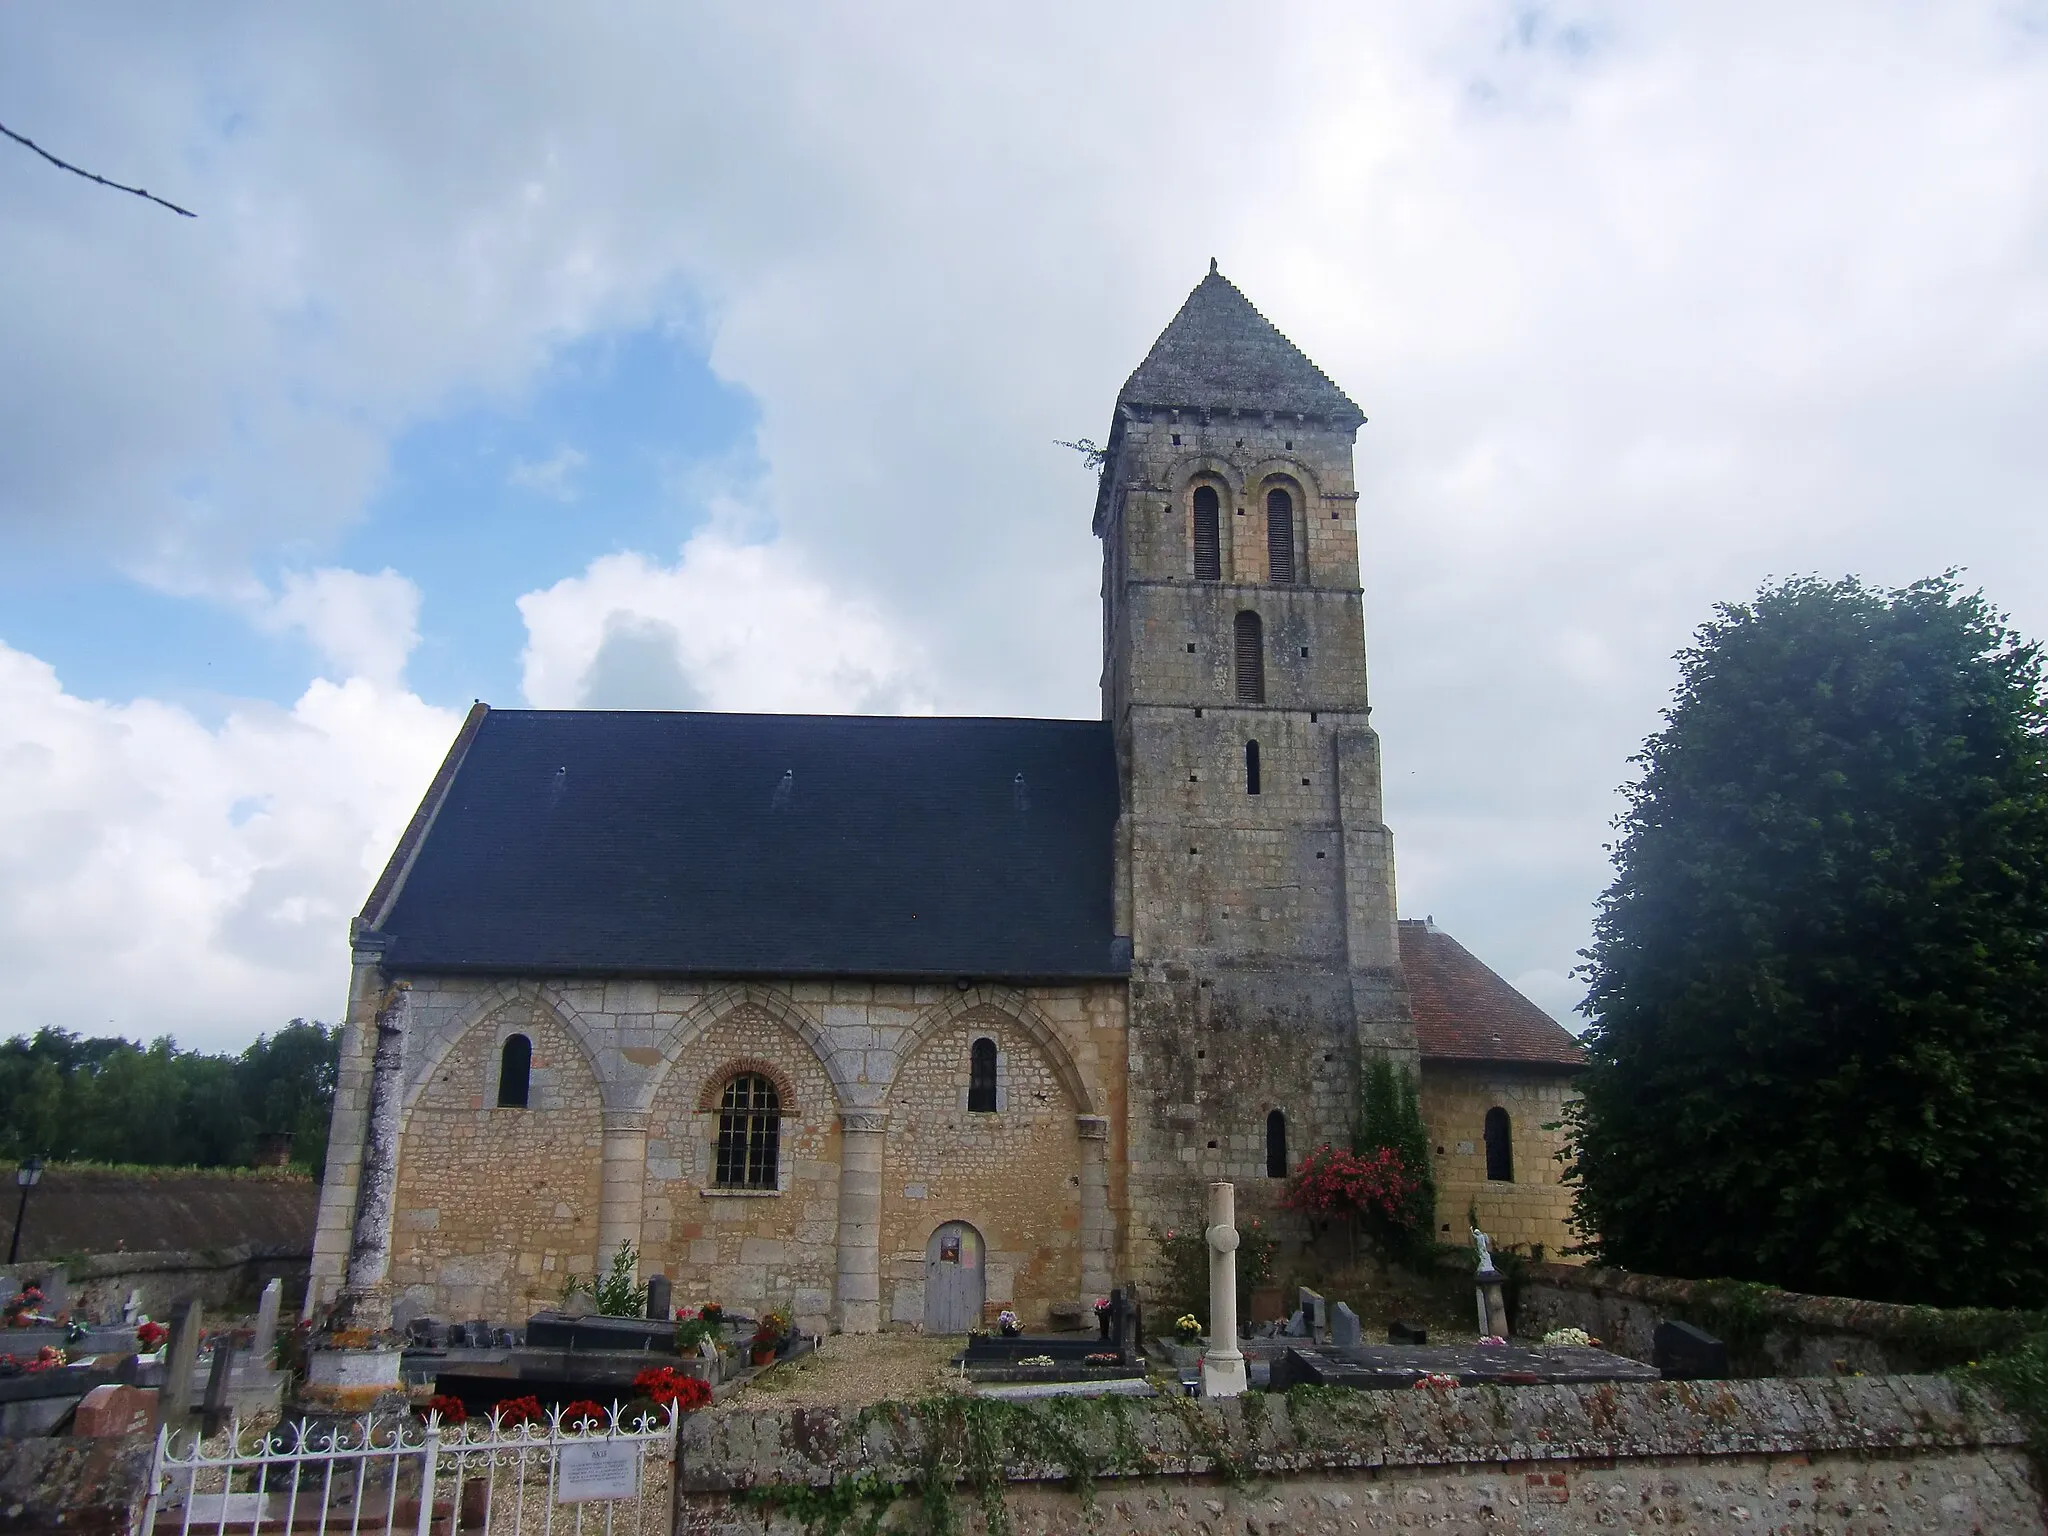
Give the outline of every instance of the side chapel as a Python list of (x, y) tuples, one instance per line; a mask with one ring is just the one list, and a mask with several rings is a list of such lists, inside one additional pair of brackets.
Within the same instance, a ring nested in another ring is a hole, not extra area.
[(1032, 1326), (1075, 1315), (1120, 1277), (1144, 1274), (1156, 1233), (1198, 1220), (1208, 1180), (1234, 1179), (1242, 1213), (1276, 1220), (1285, 1177), (1312, 1146), (1348, 1141), (1367, 1052), (1418, 1070), (1444, 1233), (1460, 1232), (1471, 1207), (1500, 1242), (1567, 1243), (1554, 1123), (1580, 1061), (1573, 1037), (1431, 922), (1399, 921), (1367, 682), (1352, 446), (1364, 414), (1212, 265), (1117, 397), (1092, 523), (1103, 545), (1101, 721), (473, 709), (352, 929), (352, 973), (308, 1311), (337, 1294), (359, 1197), (378, 1016), (403, 1002), (389, 1291), (397, 1314), (519, 1321), (630, 1240), (683, 1304), (787, 1308), (805, 1329), (958, 1331), (1007, 1305)]

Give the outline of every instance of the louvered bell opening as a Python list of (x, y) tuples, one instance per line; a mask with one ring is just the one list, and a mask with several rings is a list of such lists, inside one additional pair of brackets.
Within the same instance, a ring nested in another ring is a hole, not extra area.
[(1221, 581), (1220, 546), (1220, 499), (1213, 487), (1203, 486), (1196, 489), (1193, 500), (1194, 524), (1194, 562), (1196, 580)]
[(1270, 581), (1275, 584), (1292, 584), (1295, 578), (1292, 499), (1286, 491), (1274, 488), (1269, 494), (1267, 501), (1267, 534)]
[(1264, 703), (1262, 624), (1259, 615), (1243, 610), (1235, 616), (1235, 693), (1238, 702)]

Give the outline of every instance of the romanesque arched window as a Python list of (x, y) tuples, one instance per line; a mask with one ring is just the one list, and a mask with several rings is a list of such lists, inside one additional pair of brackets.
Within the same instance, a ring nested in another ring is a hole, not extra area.
[(970, 1056), (970, 1079), (967, 1110), (977, 1113), (994, 1113), (997, 1109), (997, 1049), (994, 1040), (984, 1037), (973, 1041)]
[(1267, 498), (1267, 532), (1269, 579), (1274, 584), (1292, 584), (1295, 579), (1294, 535), (1294, 512), (1292, 499), (1287, 490), (1276, 488), (1270, 491)]
[(529, 1103), (532, 1048), (530, 1037), (516, 1033), (507, 1037), (502, 1045), (496, 1105), (500, 1107), (527, 1107)]
[(1203, 485), (1196, 488), (1193, 494), (1193, 523), (1194, 573), (1197, 580), (1221, 581), (1220, 541), (1220, 497), (1212, 486)]
[(1249, 611), (1239, 611), (1234, 622), (1235, 660), (1235, 696), (1238, 702), (1263, 703), (1265, 698), (1263, 662), (1262, 622), (1257, 614)]
[(1514, 1178), (1510, 1118), (1505, 1108), (1496, 1106), (1487, 1111), (1484, 1121), (1484, 1139), (1486, 1154), (1487, 1178), (1491, 1181), (1512, 1182)]
[(772, 1190), (778, 1188), (780, 1097), (774, 1085), (765, 1075), (743, 1072), (727, 1082), (721, 1097), (714, 1183), (722, 1187)]
[(1245, 778), (1246, 792), (1251, 795), (1261, 794), (1260, 746), (1256, 739), (1245, 742)]
[(1287, 1127), (1284, 1113), (1277, 1108), (1268, 1113), (1266, 1130), (1266, 1173), (1269, 1178), (1285, 1178), (1288, 1174)]

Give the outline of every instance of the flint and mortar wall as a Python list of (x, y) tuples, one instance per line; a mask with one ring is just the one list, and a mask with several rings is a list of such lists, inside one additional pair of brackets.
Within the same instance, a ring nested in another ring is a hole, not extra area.
[(264, 1286), (273, 1278), (281, 1280), (283, 1306), (298, 1307), (308, 1276), (309, 1244), (240, 1244), (219, 1250), (120, 1252), (75, 1258), (58, 1263), (26, 1263), (0, 1267), (0, 1285), (12, 1290), (33, 1280), (44, 1289), (46, 1312), (69, 1310), (82, 1319), (117, 1317), (132, 1291), (140, 1293), (140, 1311), (164, 1319), (179, 1301), (197, 1300), (215, 1320), (255, 1309)]
[(1794, 1376), (1939, 1370), (1965, 1363), (2048, 1325), (2048, 1314), (1920, 1307), (1804, 1294), (1722, 1281), (1696, 1281), (1563, 1264), (1534, 1265), (1520, 1293), (1516, 1326), (1519, 1332), (1539, 1334), (1559, 1327), (1581, 1327), (1611, 1350), (1646, 1362), (1652, 1359), (1654, 1329), (1667, 1319), (1693, 1323), (1729, 1344), (1731, 1368), (1742, 1374)]
[[(1005, 1458), (1003, 1497), (1015, 1529), (1038, 1532), (1246, 1533), (1390, 1531), (1580, 1533), (1658, 1529), (1745, 1533), (2021, 1533), (2048, 1530), (2020, 1425), (1934, 1377), (1821, 1381), (1667, 1383), (1248, 1397), (1223, 1403), (1141, 1402), (1091, 1412), (1080, 1433), (1106, 1457), (1116, 1443), (1115, 1413), (1136, 1465), (1098, 1473), (1092, 1503), (1060, 1484), (1069, 1469), (1034, 1458)], [(933, 1426), (912, 1409), (859, 1421), (833, 1410), (693, 1416), (683, 1427), (676, 1521), (677, 1536), (793, 1536), (804, 1527), (786, 1513), (764, 1514), (734, 1497), (737, 1489), (778, 1482), (820, 1486), (865, 1472), (914, 1486)], [(1218, 1476), (1219, 1454), (1237, 1469), (1235, 1479)], [(971, 1506), (975, 1494), (961, 1485), (953, 1497)]]

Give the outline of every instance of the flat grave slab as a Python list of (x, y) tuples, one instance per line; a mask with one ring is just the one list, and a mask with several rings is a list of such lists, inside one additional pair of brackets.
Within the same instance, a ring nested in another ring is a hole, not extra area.
[(1427, 1374), (1455, 1376), (1460, 1385), (1529, 1385), (1560, 1382), (1652, 1381), (1663, 1379), (1657, 1367), (1591, 1347), (1409, 1346), (1375, 1345), (1346, 1349), (1295, 1346), (1273, 1359), (1271, 1390), (1282, 1391), (1299, 1384), (1342, 1386), (1365, 1390), (1408, 1389)]

